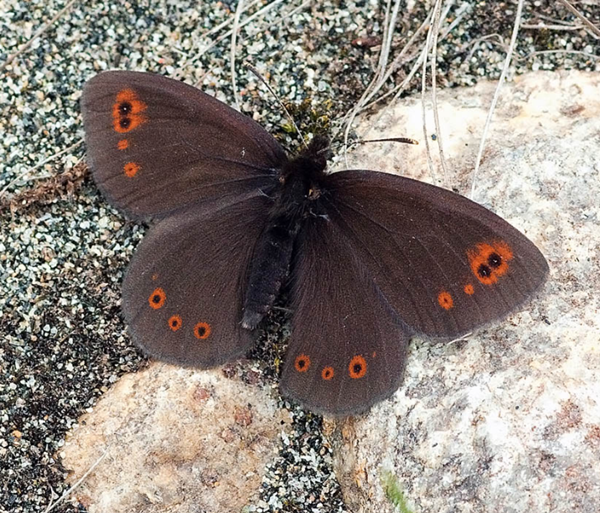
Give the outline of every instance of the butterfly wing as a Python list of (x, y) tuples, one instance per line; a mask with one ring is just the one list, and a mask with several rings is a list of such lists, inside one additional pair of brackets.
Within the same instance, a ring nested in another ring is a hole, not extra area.
[(244, 354), (253, 344), (252, 333), (241, 326), (243, 295), (247, 282), (250, 262), (255, 244), (267, 221), (269, 200), (257, 190), (242, 196), (236, 194), (216, 201), (207, 210), (185, 209), (158, 222), (143, 239), (130, 264), (123, 285), (123, 312), (135, 343), (150, 355), (160, 360), (180, 365), (205, 368), (217, 365)]
[(294, 306), (292, 333), (281, 381), (282, 393), (315, 411), (337, 414), (358, 413), (390, 395), (398, 388), (402, 379), (408, 339), (406, 328), (390, 307), (370, 276), (366, 267), (338, 225), (322, 217), (314, 217), (306, 220), (299, 236), (294, 270), (292, 295)]
[(85, 130), (88, 159), (98, 186), (113, 205), (133, 217), (161, 216), (185, 206), (236, 191), (243, 193), (275, 180), (276, 171), (286, 160), (285, 154), (276, 140), (254, 121), (192, 86), (159, 75), (125, 71), (109, 71), (97, 75), (85, 84), (81, 103)]
[(365, 171), (346, 171), (327, 176), (327, 211), (332, 223), (338, 226), (393, 309), (412, 330), (432, 336), (453, 337), (461, 335), (506, 315), (527, 300), (543, 284), (548, 272), (548, 266), (542, 254), (532, 242), (508, 223), (485, 208), (458, 194), (421, 182), (384, 173)]

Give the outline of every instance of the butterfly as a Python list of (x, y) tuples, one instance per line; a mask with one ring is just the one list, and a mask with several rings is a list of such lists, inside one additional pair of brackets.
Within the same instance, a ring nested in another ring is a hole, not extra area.
[(315, 136), (306, 149), (290, 160), (278, 142), (256, 122), (194, 87), (155, 74), (121, 71), (101, 72), (85, 84), (81, 101), (88, 159), (96, 184), (110, 203), (133, 219), (155, 221), (133, 256), (122, 285), (122, 310), (133, 340), (148, 356), (180, 366), (210, 368), (240, 357), (253, 347), (256, 331), (285, 284), (289, 285), (292, 314), (292, 331), (281, 378), (282, 393), (313, 411), (340, 415), (360, 413), (392, 394), (401, 384), (410, 336), (416, 334), (453, 339), (509, 314), (534, 294), (548, 276), (548, 263), (535, 245), (516, 229), (489, 210), (453, 192), (408, 178), (363, 169), (326, 173), (328, 140)]

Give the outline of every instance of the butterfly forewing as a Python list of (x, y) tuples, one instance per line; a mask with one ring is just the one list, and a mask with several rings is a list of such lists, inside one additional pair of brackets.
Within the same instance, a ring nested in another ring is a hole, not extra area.
[(237, 195), (221, 200), (203, 213), (195, 209), (188, 209), (164, 219), (151, 229), (138, 248), (128, 269), (123, 286), (123, 312), (135, 342), (149, 354), (161, 360), (185, 366), (208, 367), (220, 364), (243, 355), (253, 344), (253, 333), (241, 327), (243, 299), (251, 259), (255, 244), (266, 223), (269, 200), (263, 195), (256, 191), (241, 197)]
[(237, 112), (221, 102), (189, 85), (157, 75), (123, 71), (111, 71), (97, 75), (85, 84), (82, 99), (82, 106), (88, 159), (98, 186), (115, 206), (135, 217), (160, 216), (185, 206), (233, 192), (243, 193), (261, 186), (266, 178), (276, 179), (277, 170), (286, 160), (285, 153), (272, 136), (251, 119)]
[(297, 258), (294, 266), (293, 287), (294, 308), (292, 334), (286, 357), (281, 384), (283, 393), (316, 411), (338, 414), (358, 413), (393, 393), (402, 380), (408, 338), (404, 327), (398, 317), (388, 305), (356, 253), (338, 226), (321, 216), (307, 220), (299, 236)]
[(450, 337), (458, 336), (504, 316), (528, 299), (544, 281), (549, 269), (544, 257), (532, 242), (505, 221), (485, 208), (455, 193), (417, 181), (388, 174), (365, 171), (345, 171), (328, 176), (328, 213), (332, 223), (339, 227), (387, 300), (400, 317), (412, 330), (434, 336)]

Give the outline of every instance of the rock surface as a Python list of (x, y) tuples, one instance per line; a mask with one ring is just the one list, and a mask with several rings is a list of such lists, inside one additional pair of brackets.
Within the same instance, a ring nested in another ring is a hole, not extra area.
[[(498, 213), (527, 235), (544, 252), (551, 269), (547, 284), (535, 299), (507, 319), (462, 341), (445, 344), (415, 338), (411, 346), (404, 385), (395, 395), (364, 416), (337, 425), (333, 431), (336, 468), (349, 509), (356, 513), (396, 511), (384, 486), (391, 476), (413, 510), (420, 513), (565, 512), (595, 513), (600, 510), (600, 274), (597, 269), (600, 252), (600, 74), (570, 73), (531, 73), (505, 85), (494, 118), (476, 183), (474, 199)], [(444, 145), (450, 172), (445, 182), (468, 196), (479, 140), (496, 83), (482, 83), (473, 88), (437, 92)], [(421, 147), (386, 147), (380, 150), (366, 144), (350, 157), (350, 166), (390, 171), (430, 181), (423, 137), (420, 100), (407, 98), (381, 116), (368, 138), (403, 135), (420, 139)], [(435, 142), (430, 141), (436, 177), (442, 176)], [(432, 117), (428, 118), (429, 136), (434, 131)], [(363, 130), (374, 122), (364, 122)]]
[(278, 451), (281, 434), (290, 431), (289, 414), (284, 410), (276, 410), (276, 400), (270, 398), (266, 390), (224, 376), (222, 370), (194, 371), (156, 363), (144, 371), (123, 377), (80, 422), (79, 426), (71, 433), (61, 453), (65, 467), (72, 469), (71, 482), (76, 482), (106, 452), (99, 464), (74, 493), (75, 499), (85, 506), (90, 513), (160, 512), (239, 511), (259, 489), (265, 467)]

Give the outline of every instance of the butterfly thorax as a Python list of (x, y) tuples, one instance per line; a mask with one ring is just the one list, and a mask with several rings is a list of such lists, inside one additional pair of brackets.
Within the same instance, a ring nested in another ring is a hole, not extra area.
[(254, 329), (271, 308), (289, 271), (295, 240), (305, 217), (319, 215), (321, 195), (323, 191), (322, 182), (324, 178), (329, 144), (327, 138), (315, 137), (306, 149), (295, 158), (284, 164), (279, 179), (279, 187), (273, 192), (273, 203), (267, 225), (256, 245), (253, 255), (245, 300), (242, 324), (246, 329)]

